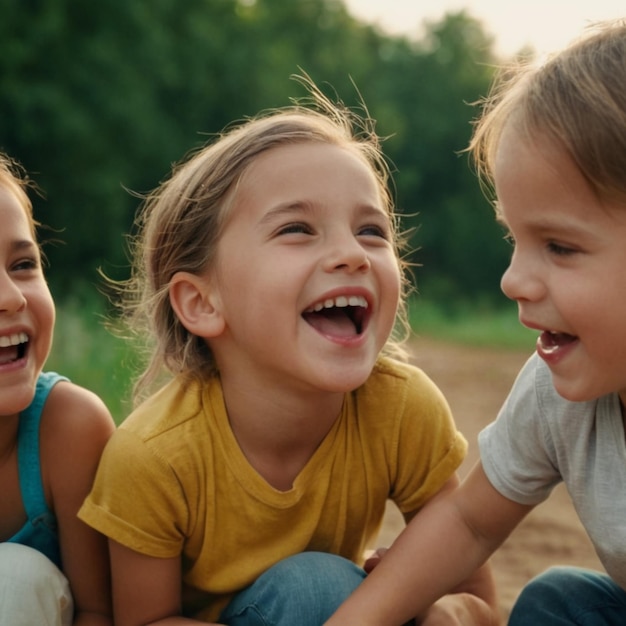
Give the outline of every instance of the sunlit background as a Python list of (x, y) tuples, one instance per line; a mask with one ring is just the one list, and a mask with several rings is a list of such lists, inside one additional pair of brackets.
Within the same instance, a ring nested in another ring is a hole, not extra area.
[(52, 2), (4, 2), (0, 27), (0, 149), (19, 160), (44, 193), (42, 198), (33, 195), (36, 217), (52, 229), (42, 231), (49, 264), (47, 274), (59, 311), (52, 366), (101, 394), (120, 417), (124, 411), (115, 407), (130, 376), (128, 343), (114, 342), (102, 327), (102, 314), (112, 312), (101, 292), (103, 283), (99, 270), (120, 281), (129, 276), (125, 237), (132, 229), (140, 194), (152, 190), (168, 173), (171, 166), (231, 123), (306, 96), (304, 89), (289, 77), (305, 70), (328, 96), (358, 110), (363, 98), (393, 169), (393, 193), (410, 246), (405, 258), (414, 266), (411, 278), (417, 292), (409, 306), (415, 332), (501, 346), (516, 342), (520, 329), (515, 306), (500, 293), (499, 281), (511, 255), (465, 152), (481, 97), (487, 93), (498, 63), (520, 52), (531, 57), (562, 45), (593, 21), (621, 16), (623, 0), (554, 1), (548, 0), (346, 0), (178, 0), (156, 0), (152, 2), (56, 0)]
[(423, 33), (422, 24), (424, 20), (438, 20), (447, 12), (454, 12), (465, 9), (484, 23), (486, 30), (496, 38), (497, 49), (503, 54), (512, 54), (528, 44), (540, 53), (547, 53), (566, 44), (580, 33), (585, 26), (594, 21), (626, 17), (626, 3), (622, 0), (589, 0), (582, 2), (567, 0), (526, 0), (522, 2), (510, 0), (346, 0), (346, 4), (353, 14), (379, 26), (390, 33), (419, 36)]

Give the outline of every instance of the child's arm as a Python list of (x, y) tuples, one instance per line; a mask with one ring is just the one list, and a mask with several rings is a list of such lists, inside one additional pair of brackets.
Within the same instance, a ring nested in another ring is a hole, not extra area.
[[(486, 564), (479, 568), (466, 580), (453, 589), (424, 612), (419, 623), (425, 626), (451, 626), (457, 624), (465, 626), (489, 626), (497, 624), (499, 611), (494, 583), (490, 566)], [(446, 497), (459, 485), (458, 475), (454, 474), (430, 502), (431, 506), (438, 499)], [(376, 551), (374, 555), (367, 560), (364, 567), (369, 574), (389, 550), (383, 548)], [(407, 526), (415, 515), (406, 515), (405, 519)]]
[(115, 626), (187, 626), (193, 624), (208, 626), (206, 622), (181, 617), (181, 591), (182, 587), (180, 558), (159, 558), (143, 555), (109, 539), (112, 572)]
[[(451, 621), (449, 616), (439, 623), (433, 609), (432, 619), (428, 612), (430, 607), (447, 593), (459, 590), (459, 585), (472, 583), (472, 576), (482, 576), (480, 567), (533, 507), (521, 505), (505, 498), (491, 485), (479, 463), (458, 489), (434, 499), (413, 519), (373, 571), (349, 598), (327, 622), (325, 626), (344, 626), (349, 623), (364, 626), (399, 626), (417, 616), (416, 623), (431, 626), (439, 624), (484, 624), (477, 612), (475, 621)], [(468, 610), (472, 614), (474, 608), (481, 609), (459, 598), (462, 610)]]
[(500, 623), (497, 599), (490, 566), (484, 564), (468, 579), (433, 604), (416, 619), (415, 623), (424, 626), (496, 626)]
[(87, 526), (77, 518), (77, 512), (91, 488), (101, 453), (115, 426), (108, 410), (97, 396), (82, 388), (67, 382), (60, 382), (52, 390), (45, 406), (41, 429), (41, 450), (44, 481), (49, 490), (48, 497), (57, 518), (63, 570), (70, 584), (75, 610), (75, 626), (108, 626), (112, 623), (109, 566), (106, 538)]
[[(499, 622), (499, 610), (495, 588), (490, 565), (486, 564), (478, 568), (472, 575), (427, 609), (418, 623), (424, 626), (488, 626), (496, 626)], [(456, 473), (438, 493), (436, 498), (447, 497), (454, 489), (458, 488), (460, 481)]]

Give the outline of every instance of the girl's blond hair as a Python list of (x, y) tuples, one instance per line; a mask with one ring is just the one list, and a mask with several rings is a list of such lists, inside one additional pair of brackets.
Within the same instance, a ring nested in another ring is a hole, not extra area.
[(32, 185), (22, 168), (16, 161), (4, 153), (0, 153), (0, 188), (3, 188), (13, 194), (24, 211), (28, 220), (32, 236), (36, 241), (36, 229), (39, 224), (34, 220), (32, 204), (26, 190)]
[(156, 384), (161, 374), (173, 375), (184, 374), (201, 379), (215, 374), (217, 370), (213, 354), (205, 340), (189, 333), (177, 318), (169, 299), (169, 282), (177, 272), (203, 273), (214, 261), (218, 244), (229, 208), (230, 194), (250, 165), (260, 154), (279, 146), (302, 143), (325, 143), (345, 147), (365, 161), (374, 172), (382, 201), (391, 219), (398, 259), (404, 285), (395, 332), (384, 349), (400, 356), (403, 337), (399, 331), (408, 329), (405, 305), (408, 282), (400, 253), (402, 246), (390, 191), (390, 170), (381, 150), (379, 137), (375, 134), (373, 121), (367, 116), (360, 116), (341, 104), (334, 104), (306, 77), (294, 77), (309, 89), (310, 97), (283, 109), (272, 110), (225, 130), (219, 137), (173, 168), (171, 176), (146, 198), (137, 218), (138, 233), (131, 241), (133, 261), (131, 279), (121, 286), (123, 309), (134, 332), (150, 342), (147, 366), (135, 385), (135, 402), (141, 400)]

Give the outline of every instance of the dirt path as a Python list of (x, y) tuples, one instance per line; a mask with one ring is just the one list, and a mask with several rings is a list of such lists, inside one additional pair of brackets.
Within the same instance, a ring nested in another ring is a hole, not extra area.
[[(459, 470), (462, 478), (477, 459), (477, 433), (494, 419), (528, 353), (495, 350), (452, 345), (420, 338), (414, 344), (414, 362), (427, 372), (447, 397), (458, 426), (469, 442), (469, 455)], [(547, 502), (536, 508), (512, 534), (492, 559), (503, 617), (507, 616), (512, 605), (520, 590), (529, 579), (553, 564), (569, 564), (598, 569), (602, 568), (563, 487), (559, 486)], [(390, 506), (378, 545), (388, 545), (402, 528), (404, 522), (397, 511)]]

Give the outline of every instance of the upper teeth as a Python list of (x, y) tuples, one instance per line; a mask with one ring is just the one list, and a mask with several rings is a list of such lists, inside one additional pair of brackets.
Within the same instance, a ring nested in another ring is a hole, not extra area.
[(28, 341), (28, 337), (26, 333), (21, 332), (5, 336), (0, 336), (0, 347), (6, 347), (18, 345), (24, 343)]
[(325, 308), (339, 307), (356, 306), (365, 308), (369, 308), (365, 298), (361, 296), (341, 296), (334, 298), (330, 298), (316, 304), (307, 310), (317, 312)]

